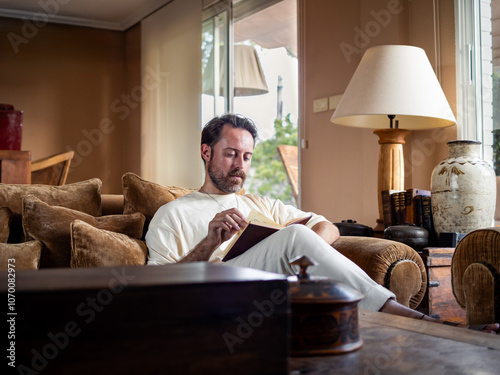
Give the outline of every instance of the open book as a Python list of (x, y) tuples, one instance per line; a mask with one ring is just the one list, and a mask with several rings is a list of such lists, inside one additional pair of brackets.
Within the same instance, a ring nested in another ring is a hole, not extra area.
[(312, 216), (310, 216), (291, 220), (284, 225), (280, 225), (256, 211), (252, 210), (246, 219), (247, 219), (248, 225), (237, 232), (226, 249), (226, 254), (222, 260), (223, 261), (227, 261), (236, 257), (242, 254), (247, 250), (256, 244), (284, 227), (294, 224), (306, 224)]

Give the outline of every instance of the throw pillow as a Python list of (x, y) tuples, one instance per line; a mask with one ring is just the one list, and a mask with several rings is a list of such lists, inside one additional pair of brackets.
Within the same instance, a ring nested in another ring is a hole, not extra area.
[(8, 242), (13, 243), (24, 242), (21, 217), (22, 213), (22, 201), (25, 195), (31, 194), (51, 205), (61, 206), (80, 211), (93, 216), (101, 216), (101, 199), (100, 195), (102, 183), (100, 179), (95, 178), (89, 180), (60, 186), (42, 185), (8, 184), (0, 183), (0, 207), (8, 207), (12, 212), (12, 220), (10, 226), (10, 233)]
[(133, 173), (127, 172), (122, 177), (122, 185), (124, 197), (124, 214), (130, 214), (136, 212), (140, 212), (145, 215), (144, 237), (148, 229), (149, 223), (158, 209), (163, 205), (185, 195), (194, 191), (195, 189), (186, 188), (171, 186), (164, 186), (151, 182), (145, 180)]
[(147, 248), (145, 242), (130, 237), (126, 235), (96, 228), (80, 220), (74, 220), (71, 225), (71, 267), (90, 267), (113, 266), (145, 265), (147, 258)]
[(35, 270), (39, 268), (40, 261), (43, 244), (39, 241), (34, 240), (19, 244), (14, 244), (0, 243), (0, 271), (7, 271), (10, 263), (11, 264), (15, 265), (15, 270)]
[(41, 261), (40, 268), (59, 267), (69, 267), (71, 255), (71, 244), (70, 240), (71, 236), (70, 225), (76, 218), (98, 228), (122, 233), (134, 238), (140, 238), (143, 232), (144, 217), (141, 213), (137, 213), (129, 215), (114, 215), (95, 217), (82, 212), (63, 207), (53, 206), (43, 202), (32, 195), (27, 195), (23, 201), (23, 215), (22, 219), (24, 231), (27, 238), (33, 238), (40, 241), (44, 244)]
[(12, 212), (11, 211), (8, 207), (0, 207), (0, 243), (6, 243), (8, 239), (10, 231), (10, 224)]

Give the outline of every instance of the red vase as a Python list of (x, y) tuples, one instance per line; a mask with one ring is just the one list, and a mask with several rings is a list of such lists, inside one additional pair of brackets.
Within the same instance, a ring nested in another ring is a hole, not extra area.
[(21, 150), (22, 134), (22, 118), (23, 114), (22, 111), (15, 111), (13, 106), (8, 104), (0, 104), (0, 150)]

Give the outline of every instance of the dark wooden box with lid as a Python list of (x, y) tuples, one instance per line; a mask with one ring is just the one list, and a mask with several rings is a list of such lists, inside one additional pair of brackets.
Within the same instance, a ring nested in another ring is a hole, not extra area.
[(465, 323), (465, 312), (458, 304), (453, 294), (451, 279), (451, 265), (453, 254), (456, 248), (446, 247), (428, 247), (419, 252), (423, 260), (427, 270), (428, 280), (428, 287), (425, 295), (421, 303), (417, 309), (425, 314), (429, 314), (441, 319), (457, 322)]
[[(20, 373), (89, 374), (282, 374), (287, 372), (287, 357), (289, 353), (289, 287), (285, 276), (255, 270), (201, 262), (161, 266), (73, 269), (51, 269), (35, 271), (17, 271), (16, 276), (14, 315), (14, 328), (15, 366), (24, 366)], [(7, 272), (1, 272), (1, 293), (7, 301)]]

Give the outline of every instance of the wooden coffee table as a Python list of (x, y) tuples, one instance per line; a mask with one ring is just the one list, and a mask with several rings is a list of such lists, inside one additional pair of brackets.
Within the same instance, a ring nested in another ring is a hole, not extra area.
[(289, 358), (289, 375), (310, 374), (455, 374), (498, 374), (500, 370), (500, 335), (491, 335), (484, 333), (435, 323), (400, 317), (383, 313), (360, 310), (360, 333), (364, 343), (360, 350), (350, 353), (334, 356)]

